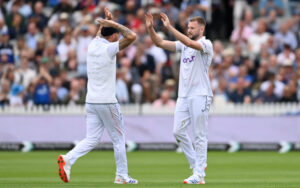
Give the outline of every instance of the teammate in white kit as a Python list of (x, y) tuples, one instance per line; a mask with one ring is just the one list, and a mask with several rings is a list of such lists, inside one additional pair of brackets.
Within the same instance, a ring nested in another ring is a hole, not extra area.
[[(119, 105), (117, 102), (115, 89), (116, 81), (116, 54), (128, 46), (136, 40), (136, 34), (127, 28), (111, 20), (113, 15), (105, 8), (106, 19), (98, 19), (97, 21), (100, 25), (99, 31), (97, 35), (88, 46), (87, 61), (88, 89), (86, 100), (86, 121), (87, 129), (86, 138), (80, 142), (70, 151), (65, 155), (59, 155), (58, 160), (60, 178), (65, 182), (70, 182), (70, 173), (71, 167), (78, 158), (86, 154), (94, 148), (100, 141), (104, 128), (106, 129), (112, 139), (116, 163), (116, 177), (114, 183), (121, 184), (136, 184), (139, 182), (128, 175), (128, 171), (125, 144), (124, 129), (122, 116)], [(122, 34), (123, 38), (118, 41), (120, 35), (119, 32)]]
[[(153, 25), (153, 18), (151, 14), (147, 12), (146, 19), (146, 23), (147, 29), (153, 41), (157, 46), (172, 52), (181, 51), (181, 57), (179, 81), (179, 87), (178, 96), (174, 118), (174, 128), (173, 132), (176, 139), (188, 160), (190, 166), (193, 170), (193, 175), (183, 181), (186, 184), (205, 184), (204, 180), (207, 157), (207, 153), (208, 115), (213, 95), (210, 84), (208, 72), (213, 56), (213, 47), (211, 41), (206, 39), (203, 35), (205, 27), (205, 20), (200, 17), (195, 17), (189, 20), (187, 32), (187, 36), (186, 36), (175, 29), (170, 23), (166, 14), (162, 13), (160, 14), (162, 22), (168, 31), (172, 32), (178, 41), (169, 41), (161, 39), (154, 30)], [(191, 124), (195, 138), (194, 147), (187, 133), (187, 127)]]

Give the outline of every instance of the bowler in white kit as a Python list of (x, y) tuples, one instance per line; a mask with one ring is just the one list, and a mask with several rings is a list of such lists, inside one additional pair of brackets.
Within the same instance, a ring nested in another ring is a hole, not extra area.
[[(95, 148), (100, 141), (102, 135), (105, 127), (113, 143), (116, 165), (116, 177), (114, 183), (121, 184), (138, 184), (137, 180), (132, 178), (128, 175), (128, 171), (125, 144), (124, 128), (122, 116), (118, 102), (117, 102), (115, 89), (116, 81), (116, 54), (128, 46), (136, 40), (136, 34), (127, 28), (111, 20), (113, 15), (105, 8), (106, 19), (99, 19), (96, 21), (100, 24), (100, 28), (96, 36), (88, 46), (87, 61), (88, 90), (86, 98), (86, 123), (87, 129), (86, 138), (81, 141), (70, 151), (65, 155), (59, 155), (58, 159), (59, 173), (60, 178), (65, 182), (69, 182), (70, 180), (71, 167), (76, 161), (80, 157), (86, 154), (94, 148)], [(119, 40), (120, 33), (122, 34), (123, 38)]]
[[(175, 29), (170, 23), (166, 14), (162, 13), (160, 14), (162, 22), (168, 31), (172, 32), (178, 41), (169, 41), (161, 39), (154, 30), (153, 25), (153, 18), (151, 14), (147, 12), (146, 19), (146, 26), (152, 40), (157, 46), (172, 52), (179, 51), (181, 52), (181, 56), (179, 80), (179, 86), (178, 97), (174, 117), (174, 127), (173, 132), (176, 139), (183, 151), (193, 171), (192, 175), (183, 181), (184, 184), (205, 184), (204, 178), (207, 158), (208, 126), (208, 115), (213, 95), (210, 84), (209, 75), (208, 71), (213, 57), (213, 46), (210, 40), (206, 39), (203, 35), (206, 23), (204, 19), (200, 17), (191, 18), (188, 23), (187, 36), (186, 36)], [(195, 137), (194, 146), (187, 133), (187, 127), (191, 125)]]

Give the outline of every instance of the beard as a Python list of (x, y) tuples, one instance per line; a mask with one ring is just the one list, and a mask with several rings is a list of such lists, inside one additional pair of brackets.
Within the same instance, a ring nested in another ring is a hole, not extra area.
[(193, 40), (196, 40), (199, 36), (199, 34), (192, 35), (190, 34), (189, 33), (188, 37)]

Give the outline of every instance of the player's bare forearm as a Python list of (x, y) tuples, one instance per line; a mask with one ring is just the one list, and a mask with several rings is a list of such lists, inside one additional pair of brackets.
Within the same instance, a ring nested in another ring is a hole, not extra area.
[(128, 46), (135, 41), (137, 37), (136, 33), (135, 33), (126, 27), (120, 24), (114, 22), (115, 24), (115, 28), (119, 30), (124, 38), (119, 41), (119, 46), (120, 50), (122, 50)]
[(176, 46), (175, 42), (171, 41), (164, 40), (161, 38), (160, 37), (155, 31), (153, 27), (149, 28), (148, 27), (148, 32), (151, 38), (155, 45), (159, 47), (169, 51), (174, 52), (176, 51)]
[(124, 38), (122, 38), (119, 42), (119, 49), (121, 50), (125, 48), (135, 41), (137, 37), (137, 35), (132, 31), (126, 27), (111, 20), (97, 19), (98, 23), (104, 27), (112, 27), (120, 31)]
[(133, 41), (137, 38), (137, 35), (132, 31), (128, 28), (122, 25), (115, 22), (114, 21), (115, 26), (112, 26), (119, 30), (124, 38), (127, 38)]
[[(104, 19), (111, 20), (113, 19), (113, 16), (111, 12), (106, 8), (104, 9), (105, 15), (106, 18)], [(97, 36), (101, 36), (102, 37), (101, 35), (102, 25), (100, 25), (97, 33)]]
[(160, 45), (163, 40), (163, 39), (160, 38), (155, 31), (153, 27), (149, 28), (148, 27), (148, 32), (152, 40), (156, 46), (161, 47)]
[(167, 28), (168, 30), (172, 32), (176, 39), (183, 43), (185, 45), (194, 49), (196, 49), (202, 51), (203, 51), (203, 49), (200, 43), (197, 42), (191, 39), (177, 30), (171, 25), (170, 24)]
[(96, 35), (102, 37), (101, 33), (102, 27), (100, 24), (98, 31)]

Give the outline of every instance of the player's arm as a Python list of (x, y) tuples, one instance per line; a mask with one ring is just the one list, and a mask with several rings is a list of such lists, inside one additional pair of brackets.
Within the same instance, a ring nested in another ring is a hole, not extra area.
[[(112, 20), (113, 18), (113, 16), (111, 12), (106, 8), (104, 8), (105, 16), (107, 20)], [(101, 36), (101, 30), (103, 26), (101, 25), (100, 24), (97, 34), (97, 36)]]
[(165, 27), (174, 34), (175, 38), (181, 42), (185, 45), (191, 48), (201, 51), (203, 51), (203, 49), (202, 45), (198, 42), (191, 39), (174, 28), (170, 23), (168, 18), (166, 14), (162, 13), (161, 14), (161, 19)]
[(98, 19), (97, 21), (104, 27), (112, 27), (120, 31), (123, 37), (119, 42), (119, 50), (123, 50), (124, 49), (136, 40), (137, 36), (136, 33), (135, 33), (126, 27), (111, 20)]
[(175, 42), (166, 40), (164, 40), (161, 38), (159, 36), (155, 31), (153, 27), (153, 18), (151, 14), (149, 13), (147, 13), (145, 17), (146, 19), (146, 24), (148, 32), (151, 38), (155, 45), (159, 47), (169, 51), (174, 52), (176, 51), (176, 46)]

